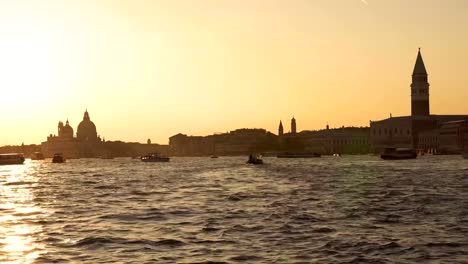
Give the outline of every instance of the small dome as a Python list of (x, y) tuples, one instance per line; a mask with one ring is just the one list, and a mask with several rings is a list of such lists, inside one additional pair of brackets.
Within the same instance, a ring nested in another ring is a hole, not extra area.
[(69, 124), (68, 119), (66, 122), (66, 125), (61, 128), (62, 134), (65, 138), (66, 137), (72, 138), (74, 133), (73, 129)]

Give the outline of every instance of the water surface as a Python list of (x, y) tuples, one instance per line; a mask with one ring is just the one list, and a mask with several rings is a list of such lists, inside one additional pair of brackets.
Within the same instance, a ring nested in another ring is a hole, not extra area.
[(132, 263), (399, 263), (468, 263), (468, 161), (456, 156), (425, 156), (409, 161), (382, 161), (374, 156), (344, 156), (313, 159), (286, 159), (266, 158), (263, 166), (245, 165), (246, 157), (194, 158), (173, 158), (170, 163), (158, 163), (150, 164), (130, 159), (101, 160), (97, 159), (70, 160), (64, 164), (53, 164), (49, 161), (28, 161), (23, 165), (0, 166), (0, 263), (107, 263), (111, 262)]

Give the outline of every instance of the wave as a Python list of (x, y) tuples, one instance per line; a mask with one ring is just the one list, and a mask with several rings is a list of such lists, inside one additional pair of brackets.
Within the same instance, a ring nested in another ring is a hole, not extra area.
[(148, 220), (155, 221), (160, 221), (165, 220), (168, 218), (167, 217), (158, 212), (152, 212), (148, 213), (131, 213), (111, 214), (103, 215), (98, 218), (105, 219), (114, 219), (124, 221)]
[(33, 184), (36, 182), (26, 181), (18, 181), (14, 182), (7, 182), (2, 185), (7, 186), (11, 186), (24, 185), (28, 185)]
[(221, 261), (203, 261), (199, 262), (193, 262), (190, 264), (229, 264), (229, 262)]
[(432, 242), (425, 244), (425, 246), (430, 247), (463, 247), (468, 245), (468, 243), (449, 242), (448, 242)]
[(263, 259), (263, 257), (261, 257), (253, 255), (240, 255), (232, 257), (231, 256), (230, 260), (241, 262), (256, 261), (264, 260)]
[(135, 240), (131, 240), (123, 238), (109, 237), (87, 237), (80, 240), (73, 244), (73, 246), (81, 247), (96, 246), (103, 246), (109, 244), (133, 245), (140, 245), (153, 246), (160, 247), (158, 246), (169, 247), (180, 247), (186, 244), (180, 240), (172, 239), (164, 239), (156, 241), (149, 240), (143, 239)]
[(109, 189), (112, 190), (119, 189), (122, 187), (111, 185), (100, 185), (95, 187), (94, 188), (94, 189), (103, 190)]

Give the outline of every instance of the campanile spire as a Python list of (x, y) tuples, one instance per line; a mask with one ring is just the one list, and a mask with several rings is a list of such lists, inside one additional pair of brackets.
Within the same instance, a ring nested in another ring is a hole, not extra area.
[(429, 89), (428, 76), (422, 56), (420, 48), (419, 48), (417, 57), (412, 76), (411, 93), (411, 110), (412, 116), (425, 116), (430, 115), (429, 106)]

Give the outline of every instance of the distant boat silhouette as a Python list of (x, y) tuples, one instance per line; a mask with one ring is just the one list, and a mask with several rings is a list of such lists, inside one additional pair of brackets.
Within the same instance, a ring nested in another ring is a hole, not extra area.
[(160, 154), (156, 153), (152, 153), (141, 157), (141, 161), (146, 162), (169, 162), (170, 160), (170, 158), (169, 157), (161, 156)]
[(263, 164), (263, 160), (262, 160), (260, 155), (251, 155), (253, 154), (249, 155), (249, 158), (247, 162), (249, 164), (254, 164), (256, 165)]
[(468, 149), (465, 149), (462, 153), (462, 157), (465, 159), (468, 159)]
[(107, 153), (104, 155), (100, 156), (101, 159), (114, 159), (114, 156), (108, 153)]
[(0, 165), (6, 165), (23, 164), (25, 160), (25, 159), (23, 155), (24, 154), (16, 153), (10, 153), (6, 154), (0, 154)]
[(53, 163), (64, 163), (66, 160), (63, 155), (62, 153), (55, 153), (52, 160)]
[(277, 158), (317, 158), (321, 157), (321, 154), (319, 153), (310, 153), (306, 152), (300, 153), (302, 152), (294, 153), (286, 152), (277, 155)]
[(412, 149), (406, 148), (385, 148), (383, 153), (381, 154), (381, 158), (385, 160), (395, 160), (410, 159), (414, 159), (417, 157), (417, 153)]

